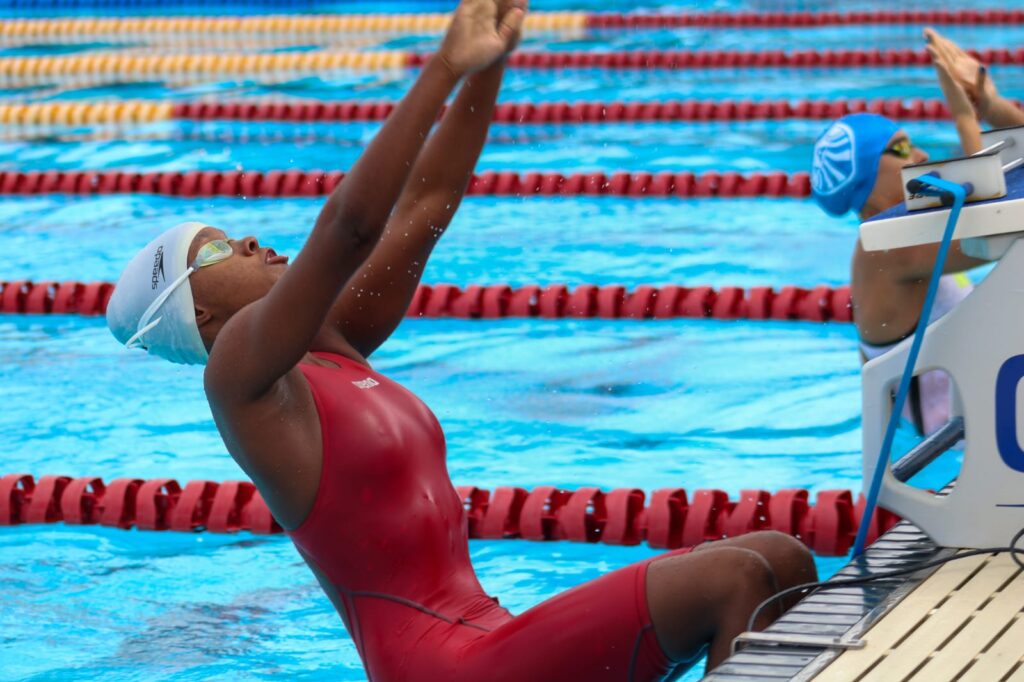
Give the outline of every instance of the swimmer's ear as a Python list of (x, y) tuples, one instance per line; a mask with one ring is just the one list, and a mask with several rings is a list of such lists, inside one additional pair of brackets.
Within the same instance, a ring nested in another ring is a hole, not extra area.
[(199, 306), (195, 306), (194, 309), (197, 326), (201, 328), (201, 327), (212, 319), (212, 313), (208, 310)]

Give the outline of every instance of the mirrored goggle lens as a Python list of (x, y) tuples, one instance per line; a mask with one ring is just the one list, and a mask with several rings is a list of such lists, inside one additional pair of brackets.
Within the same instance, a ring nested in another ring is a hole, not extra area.
[(194, 262), (194, 267), (198, 268), (210, 265), (227, 259), (234, 253), (229, 243), (223, 240), (213, 240), (203, 245), (198, 251), (197, 256)]

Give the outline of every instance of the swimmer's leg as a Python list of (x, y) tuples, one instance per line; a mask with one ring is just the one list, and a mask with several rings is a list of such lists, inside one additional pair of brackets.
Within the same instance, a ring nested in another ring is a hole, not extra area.
[[(770, 566), (778, 582), (779, 590), (784, 590), (798, 585), (817, 581), (818, 577), (813, 558), (810, 552), (802, 542), (784, 533), (776, 531), (762, 531), (733, 538), (711, 542), (697, 547), (694, 551), (705, 551), (710, 548), (735, 547), (752, 550), (763, 556)], [(800, 600), (801, 595), (795, 594), (780, 601), (783, 610), (788, 610)]]
[[(447, 652), (444, 641), (423, 649), (451, 664), (437, 678), (458, 681), (518, 682), (522, 680), (587, 680), (591, 682), (654, 682), (684, 671), (708, 649), (709, 667), (714, 667), (728, 655), (733, 637), (746, 630), (747, 621), (755, 606), (777, 591), (779, 583), (770, 562), (778, 562), (781, 567), (801, 565), (793, 554), (807, 551), (786, 539), (767, 532), (755, 546), (764, 553), (745, 547), (713, 542), (695, 552), (680, 550), (624, 567), (555, 596), (488, 631), (473, 630), (474, 636), (464, 645)], [(760, 616), (755, 625), (762, 629), (782, 613), (777, 604)], [(440, 670), (436, 662), (422, 664)]]
[[(728, 657), (733, 639), (747, 629), (747, 622), (755, 607), (778, 590), (778, 581), (768, 561), (758, 552), (741, 547), (712, 545), (698, 552), (668, 556), (653, 560), (648, 567), (646, 585), (650, 616), (658, 642), (667, 657), (680, 664), (692, 660), (707, 645), (707, 669), (711, 670)], [(757, 630), (766, 627), (781, 614), (779, 606), (763, 610), (755, 622)]]

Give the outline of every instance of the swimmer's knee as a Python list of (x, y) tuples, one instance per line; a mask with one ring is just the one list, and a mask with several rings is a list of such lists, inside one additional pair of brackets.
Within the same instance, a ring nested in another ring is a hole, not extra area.
[[(799, 540), (788, 534), (772, 530), (751, 533), (723, 541), (724, 545), (752, 550), (762, 555), (779, 577), (788, 576), (802, 576), (807, 578), (801, 582), (809, 582), (815, 580), (816, 572), (813, 557), (809, 549)], [(710, 543), (704, 547), (715, 547), (715, 543)]]
[(810, 551), (804, 543), (791, 535), (779, 531), (771, 530), (759, 531), (750, 536), (754, 538), (761, 544), (772, 549), (778, 554), (793, 558), (811, 557)]
[[(708, 546), (700, 555), (692, 557), (704, 564), (698, 568), (706, 576), (705, 595), (726, 603), (739, 599), (746, 601), (757, 595), (767, 596), (775, 592), (777, 581), (772, 567), (768, 560), (758, 552), (749, 548), (734, 546)], [(688, 589), (689, 585), (681, 584), (680, 589)]]
[(764, 594), (770, 594), (775, 591), (776, 579), (772, 564), (760, 553), (751, 549), (735, 547), (737, 548), (722, 548), (714, 553), (719, 556), (722, 568), (729, 577), (729, 581), (735, 589), (751, 593)]
[(777, 591), (774, 573), (765, 558), (755, 551), (741, 547), (720, 546), (707, 548), (699, 553), (666, 557), (650, 564), (648, 574), (648, 606), (658, 639), (669, 658), (679, 662), (721, 632), (740, 628), (756, 606)]
[(796, 538), (778, 531), (761, 531), (759, 541), (761, 546), (758, 550), (768, 561), (779, 578), (786, 581), (809, 582), (816, 580), (817, 574), (812, 553), (804, 543)]

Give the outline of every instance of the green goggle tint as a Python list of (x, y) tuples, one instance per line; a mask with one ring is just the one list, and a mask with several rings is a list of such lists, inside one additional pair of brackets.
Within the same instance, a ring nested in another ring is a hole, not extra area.
[(224, 240), (213, 240), (203, 245), (198, 251), (196, 257), (191, 266), (194, 270), (226, 260), (233, 255), (233, 250), (230, 244)]
[(885, 148), (884, 153), (896, 156), (902, 159), (909, 159), (914, 148), (910, 141), (906, 139), (903, 139)]

